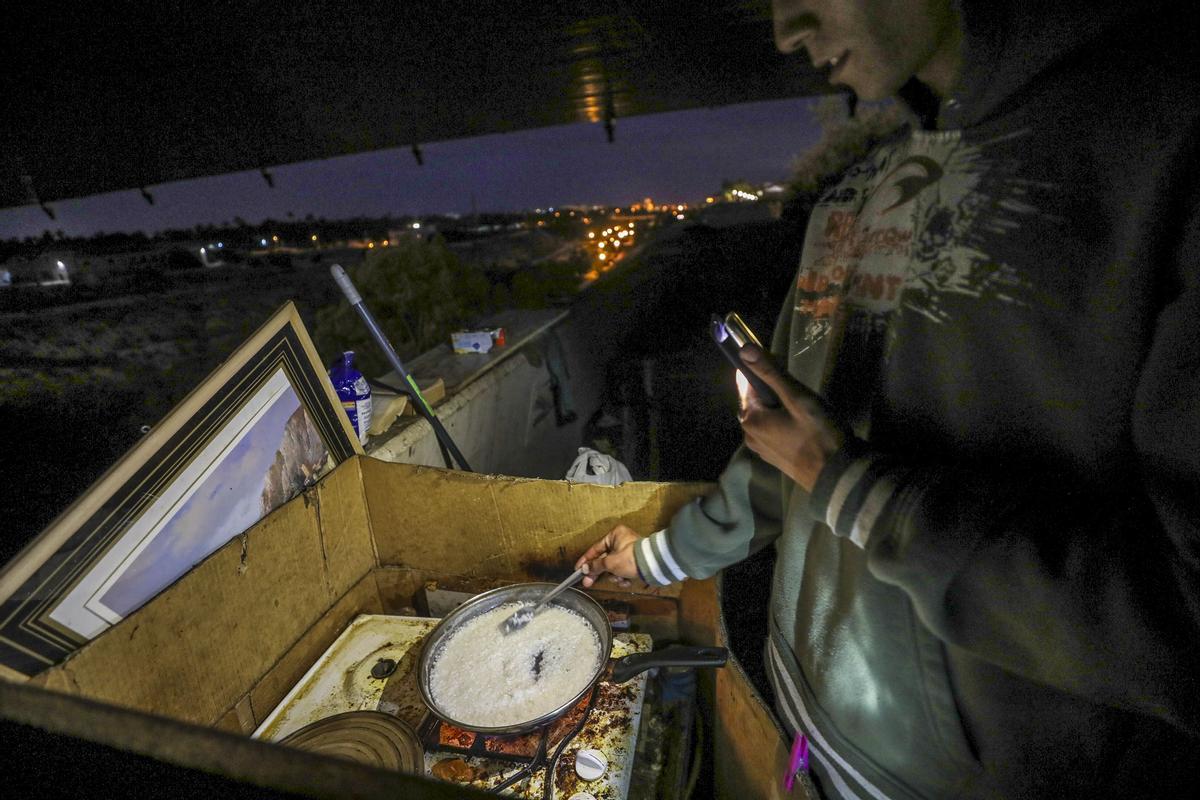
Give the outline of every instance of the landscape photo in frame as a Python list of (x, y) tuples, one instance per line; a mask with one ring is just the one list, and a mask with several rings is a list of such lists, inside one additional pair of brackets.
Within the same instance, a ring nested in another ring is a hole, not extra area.
[(328, 473), (334, 466), (362, 449), (343, 412), (293, 304), (288, 303), (172, 411), (0, 573), (0, 667), (29, 676), (59, 661), (145, 603), (216, 549)]

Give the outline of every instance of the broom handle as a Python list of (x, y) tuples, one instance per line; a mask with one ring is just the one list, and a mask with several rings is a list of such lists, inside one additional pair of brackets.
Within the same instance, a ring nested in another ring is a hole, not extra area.
[(335, 281), (352, 306), (359, 315), (376, 343), (381, 349), (390, 365), (407, 385), (417, 408), (430, 423), (438, 440), (451, 454), (462, 470), (473, 471), (431, 407), (426, 402), (415, 381), (407, 371), (388, 339), (373, 317), (350, 278), (340, 264), (333, 264), (330, 269)]

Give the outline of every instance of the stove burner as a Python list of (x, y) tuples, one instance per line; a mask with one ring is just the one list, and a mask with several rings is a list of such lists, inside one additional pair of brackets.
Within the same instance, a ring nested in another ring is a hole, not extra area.
[(371, 669), (370, 673), (373, 678), (380, 679), (388, 677), (396, 670), (397, 662), (389, 658), (384, 658), (377, 661)]

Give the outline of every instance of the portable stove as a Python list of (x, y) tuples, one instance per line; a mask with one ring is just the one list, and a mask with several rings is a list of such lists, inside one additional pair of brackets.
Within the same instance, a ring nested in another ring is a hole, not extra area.
[[(252, 735), (274, 742), (320, 719), (355, 710), (383, 710), (409, 723), (418, 733), (424, 748), (424, 773), (516, 797), (543, 798), (548, 766), (553, 765), (553, 797), (567, 799), (577, 792), (624, 799), (628, 793), (647, 679), (644, 673), (625, 684), (614, 684), (605, 676), (575, 708), (537, 730), (521, 735), (489, 736), (455, 728), (429, 714), (410, 679), (424, 638), (438, 622), (434, 619), (383, 615), (360, 615), (344, 631)], [(595, 781), (584, 781), (575, 770), (575, 752), (584, 749), (598, 750), (607, 760), (607, 769)], [(614, 637), (611, 659), (651, 650), (651, 638), (645, 634), (617, 633)]]

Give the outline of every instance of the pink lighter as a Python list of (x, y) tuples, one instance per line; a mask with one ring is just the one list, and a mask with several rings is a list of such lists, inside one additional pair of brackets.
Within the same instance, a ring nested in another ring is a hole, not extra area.
[(807, 773), (809, 766), (808, 740), (802, 733), (797, 732), (794, 737), (791, 749), (788, 768), (784, 778), (784, 788), (786, 792), (791, 792), (798, 774)]

